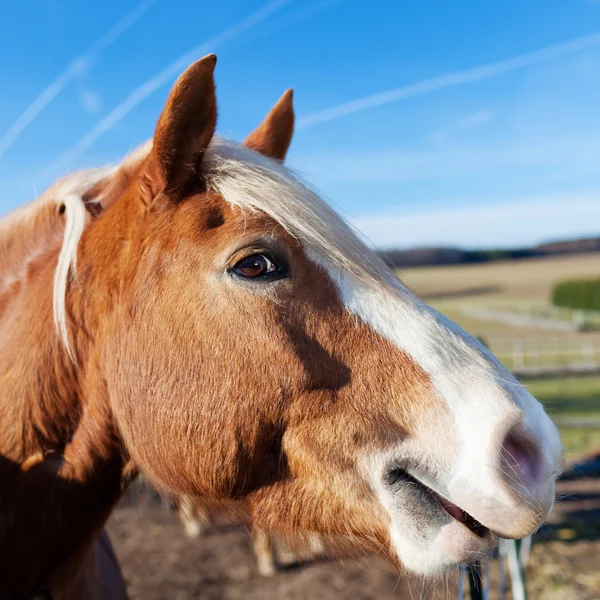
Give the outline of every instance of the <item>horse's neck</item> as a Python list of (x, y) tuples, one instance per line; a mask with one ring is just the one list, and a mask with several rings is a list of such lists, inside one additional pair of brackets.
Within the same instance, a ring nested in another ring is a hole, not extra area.
[[(81, 285), (91, 284), (84, 297), (79, 285), (70, 285), (67, 310), (76, 362), (71, 361), (62, 342), (56, 334), (53, 316), (53, 281), (64, 228), (64, 218), (60, 210), (62, 193), (59, 184), (34, 203), (0, 222), (0, 406), (0, 554), (0, 598), (28, 599), (42, 586), (57, 576), (77, 568), (78, 558), (100, 530), (128, 480), (135, 475), (115, 427), (97, 348), (89, 340), (94, 338), (94, 327), (105, 314), (89, 301), (94, 298), (94, 272), (103, 269), (87, 269), (90, 282), (78, 280)], [(100, 197), (105, 210), (128, 188), (144, 157), (140, 152), (116, 172), (101, 173), (103, 179), (83, 176), (83, 182), (92, 181), (93, 187), (79, 188), (85, 205)], [(113, 238), (117, 227), (123, 227), (120, 214), (115, 214), (101, 233), (81, 246), (82, 272), (86, 271), (85, 250), (102, 256), (104, 237)]]
[(84, 361), (75, 368), (55, 332), (52, 311), (52, 283), (58, 247), (39, 256), (30, 263), (26, 275), (0, 297), (0, 452), (0, 512), (1, 520), (0, 533), (0, 597), (25, 598), (43, 584), (65, 562), (77, 556), (102, 526), (123, 488), (125, 467), (124, 453), (114, 426), (102, 380)]
[(57, 248), (33, 259), (11, 286), (0, 293), (0, 378), (3, 382), (0, 394), (0, 449), (4, 456), (16, 461), (23, 461), (33, 454), (61, 446), (72, 434), (78, 411), (76, 373), (65, 352), (59, 345), (54, 329), (52, 314), (52, 288), (53, 266), (56, 260)]

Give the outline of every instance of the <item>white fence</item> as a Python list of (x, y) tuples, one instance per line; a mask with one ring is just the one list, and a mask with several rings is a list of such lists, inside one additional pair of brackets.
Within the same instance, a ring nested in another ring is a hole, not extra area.
[(520, 339), (491, 343), (490, 348), (499, 359), (511, 370), (517, 374), (529, 375), (542, 374), (550, 374), (554, 371), (559, 374), (572, 372), (574, 374), (600, 372), (600, 340), (562, 339), (543, 341), (531, 341)]

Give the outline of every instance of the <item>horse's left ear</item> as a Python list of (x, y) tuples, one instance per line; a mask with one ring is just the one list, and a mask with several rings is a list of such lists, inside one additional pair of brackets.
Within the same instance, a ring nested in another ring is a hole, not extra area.
[(292, 138), (294, 127), (293, 90), (289, 89), (283, 95), (264, 120), (259, 127), (248, 136), (243, 143), (244, 146), (257, 151), (266, 156), (283, 161), (287, 153)]
[(146, 170), (146, 179), (149, 183), (153, 196), (165, 191), (168, 196), (183, 197), (189, 188), (190, 182), (201, 177), (201, 162), (215, 131), (217, 116), (217, 109), (213, 73), (217, 57), (213, 54), (200, 59), (186, 70), (178, 79), (170, 93), (165, 106), (157, 124), (153, 140), (153, 145)]

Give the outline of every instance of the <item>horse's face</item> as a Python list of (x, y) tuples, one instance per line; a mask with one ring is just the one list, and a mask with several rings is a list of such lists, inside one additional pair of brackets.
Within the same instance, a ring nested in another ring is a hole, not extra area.
[[(108, 385), (118, 426), (133, 459), (156, 484), (174, 492), (246, 500), (256, 518), (266, 525), (366, 540), (373, 548), (390, 547), (390, 557), (413, 570), (428, 573), (477, 557), (489, 549), (494, 533), (508, 537), (522, 537), (537, 528), (554, 502), (554, 477), (561, 449), (556, 430), (540, 406), (484, 348), (464, 332), (415, 298), (339, 223), (324, 223), (330, 215), (284, 169), (252, 152), (240, 150), (237, 157), (219, 158), (219, 148), (204, 152), (213, 136), (215, 116), (211, 58), (195, 64), (177, 83), (157, 127), (152, 150), (140, 177), (141, 197), (149, 198), (136, 226), (135, 277), (124, 284), (123, 304), (107, 327), (106, 368)], [(275, 158), (283, 158), (291, 133), (289, 97), (247, 141), (247, 145)], [(283, 207), (278, 214), (273, 196), (278, 189)], [(302, 213), (303, 192), (312, 211)], [(313, 222), (297, 223), (309, 212)]]

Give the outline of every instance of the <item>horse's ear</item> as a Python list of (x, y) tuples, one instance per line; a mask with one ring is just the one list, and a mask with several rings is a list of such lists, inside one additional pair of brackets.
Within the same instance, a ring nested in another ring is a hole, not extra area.
[(283, 95), (264, 120), (259, 127), (248, 136), (243, 143), (244, 146), (257, 151), (266, 156), (283, 161), (287, 153), (292, 138), (294, 127), (293, 90), (289, 89)]
[(183, 197), (191, 181), (201, 176), (201, 163), (205, 152), (215, 132), (217, 113), (215, 87), (213, 74), (216, 63), (216, 56), (212, 54), (202, 58), (188, 68), (178, 79), (172, 89), (157, 124), (153, 140), (152, 150), (146, 168), (146, 178), (150, 185), (153, 196), (163, 192), (170, 196)]

